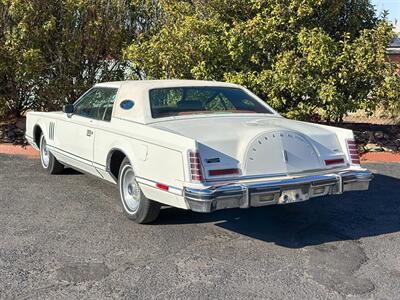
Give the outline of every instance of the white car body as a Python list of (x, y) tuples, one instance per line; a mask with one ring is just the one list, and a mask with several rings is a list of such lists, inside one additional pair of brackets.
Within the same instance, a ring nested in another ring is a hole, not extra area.
[[(370, 172), (360, 167), (359, 162), (349, 149), (348, 140), (352, 149), (353, 132), (349, 130), (285, 119), (251, 92), (240, 86), (222, 82), (166, 80), (162, 81), (133, 81), (102, 83), (95, 86), (118, 89), (110, 121), (103, 121), (61, 112), (30, 112), (27, 116), (26, 138), (35, 148), (39, 147), (39, 135), (44, 134), (49, 150), (61, 163), (116, 184), (118, 180), (116, 154), (126, 156), (133, 167), (138, 184), (146, 197), (166, 205), (203, 212), (226, 208), (258, 206), (303, 201), (313, 197), (331, 194), (340, 194), (346, 191), (367, 190), (372, 176)], [(179, 87), (197, 87), (230, 87), (243, 90), (270, 110), (271, 114), (246, 113), (198, 114), (153, 119), (149, 103), (149, 90), (156, 88)], [(192, 180), (189, 152), (200, 154), (203, 181)], [(210, 176), (210, 170), (238, 170), (237, 174)], [(124, 109), (122, 103), (128, 99), (134, 102), (133, 108)]]

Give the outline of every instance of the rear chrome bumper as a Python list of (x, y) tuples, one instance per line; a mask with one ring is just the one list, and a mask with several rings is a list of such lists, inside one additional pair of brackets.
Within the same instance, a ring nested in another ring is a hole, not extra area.
[(334, 194), (341, 194), (348, 191), (363, 191), (368, 190), (370, 181), (373, 179), (373, 174), (364, 168), (359, 170), (351, 170), (325, 175), (318, 175), (279, 180), (272, 180), (263, 182), (241, 183), (233, 183), (201, 189), (184, 188), (184, 198), (191, 210), (198, 212), (210, 212), (223, 209), (232, 208), (242, 208), (255, 207), (278, 204), (284, 204), (305, 201), (315, 197), (324, 196)]

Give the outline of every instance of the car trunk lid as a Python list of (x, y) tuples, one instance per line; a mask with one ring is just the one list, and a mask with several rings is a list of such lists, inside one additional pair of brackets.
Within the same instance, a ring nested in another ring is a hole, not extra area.
[(179, 119), (154, 123), (152, 126), (188, 137), (197, 141), (205, 174), (205, 178), (209, 180), (235, 177), (229, 173), (216, 176), (209, 175), (211, 170), (237, 169), (241, 171), (234, 176), (269, 176), (293, 174), (331, 168), (333, 165), (327, 166), (324, 160), (341, 159), (345, 157), (335, 133), (318, 125), (295, 121), (273, 116), (221, 116), (206, 116)]

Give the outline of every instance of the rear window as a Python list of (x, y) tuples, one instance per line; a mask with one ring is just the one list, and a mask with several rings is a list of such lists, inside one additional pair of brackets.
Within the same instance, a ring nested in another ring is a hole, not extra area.
[(193, 114), (216, 113), (258, 113), (269, 114), (273, 113), (248, 94), (241, 89), (237, 88), (221, 87), (179, 87), (175, 88), (166, 88), (154, 89), (150, 91), (150, 102), (152, 117), (157, 118)]

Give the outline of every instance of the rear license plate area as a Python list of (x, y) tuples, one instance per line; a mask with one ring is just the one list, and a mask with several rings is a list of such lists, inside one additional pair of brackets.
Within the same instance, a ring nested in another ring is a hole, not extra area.
[(278, 204), (284, 204), (300, 202), (308, 200), (310, 198), (309, 191), (309, 187), (302, 187), (304, 188), (288, 189), (282, 190), (281, 194), (278, 201)]

